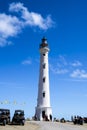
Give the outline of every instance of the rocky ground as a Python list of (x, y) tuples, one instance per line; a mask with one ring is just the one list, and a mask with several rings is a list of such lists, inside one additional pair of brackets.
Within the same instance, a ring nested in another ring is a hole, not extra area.
[(24, 126), (16, 125), (8, 125), (4, 126), (0, 125), (0, 130), (87, 130), (87, 124), (79, 125), (75, 125), (72, 123), (65, 123), (51, 122), (41, 122), (35, 121), (37, 122), (31, 121), (27, 122), (26, 122)]

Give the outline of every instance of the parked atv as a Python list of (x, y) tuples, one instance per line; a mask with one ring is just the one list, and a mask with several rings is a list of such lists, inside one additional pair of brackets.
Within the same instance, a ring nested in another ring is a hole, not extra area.
[(12, 120), (12, 124), (17, 124), (24, 125), (25, 123), (24, 111), (22, 110), (15, 110), (14, 116), (13, 116)]
[(67, 121), (63, 118), (61, 118), (60, 121), (61, 123), (65, 123)]
[(0, 124), (3, 124), (5, 127), (5, 125), (10, 123), (10, 110), (8, 109), (0, 109)]

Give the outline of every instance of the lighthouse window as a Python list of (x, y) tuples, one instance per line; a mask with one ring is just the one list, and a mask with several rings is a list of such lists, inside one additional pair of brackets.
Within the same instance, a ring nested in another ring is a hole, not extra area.
[(45, 92), (43, 92), (43, 97), (45, 97)]
[(45, 56), (45, 54), (42, 55)]
[(46, 64), (44, 62), (43, 67), (45, 69)]
[(46, 78), (44, 76), (43, 81), (44, 83)]

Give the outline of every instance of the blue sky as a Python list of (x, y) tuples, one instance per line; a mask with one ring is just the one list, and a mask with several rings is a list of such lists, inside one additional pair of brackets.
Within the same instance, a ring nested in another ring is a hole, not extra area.
[(49, 57), (49, 65), (50, 81), (51, 103), (52, 108), (53, 112), (53, 117), (59, 118), (64, 117), (70, 119), (71, 115), (76, 115), (87, 116), (87, 56), (87, 4), (86, 0), (43, 0), (13, 0), (5, 1), (1, 0), (0, 3), (0, 108), (10, 108), (12, 115), (15, 109), (24, 109), (26, 117), (32, 117), (35, 112), (35, 107), (37, 103), (37, 97), (39, 74), (39, 60), (40, 56), (39, 51), (39, 45), (43, 36), (46, 36), (50, 48)]

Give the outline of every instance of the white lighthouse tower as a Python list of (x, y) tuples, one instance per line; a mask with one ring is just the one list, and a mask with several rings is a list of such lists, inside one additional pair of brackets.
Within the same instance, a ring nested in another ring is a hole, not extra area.
[(38, 92), (37, 105), (35, 115), (36, 119), (41, 121), (42, 120), (52, 120), (52, 110), (50, 104), (50, 98), (49, 83), (49, 72), (48, 57), (49, 48), (48, 46), (47, 39), (45, 37), (42, 39), (42, 43), (40, 45), (40, 70), (39, 79)]

